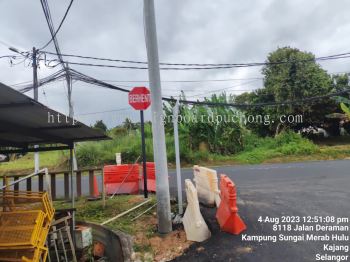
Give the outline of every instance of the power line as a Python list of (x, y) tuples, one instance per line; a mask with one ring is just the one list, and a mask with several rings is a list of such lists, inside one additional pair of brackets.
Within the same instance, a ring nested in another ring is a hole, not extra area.
[[(212, 93), (223, 91), (233, 88), (240, 86), (243, 86), (249, 84), (253, 82), (255, 82), (258, 80), (253, 80), (249, 81), (236, 85), (226, 88), (223, 88), (210, 91), (203, 93), (192, 95), (187, 97), (195, 97), (205, 95)], [(248, 91), (247, 89), (246, 91)]]
[[(217, 69), (233, 68), (248, 67), (269, 65), (274, 65), (290, 63), (299, 63), (330, 60), (341, 59), (350, 57), (350, 51), (345, 53), (337, 54), (326, 56), (309, 59), (301, 60), (290, 60), (275, 62), (263, 62), (241, 63), (160, 63), (160, 65), (173, 66), (187, 66), (185, 67), (162, 67), (162, 70), (188, 70)], [(87, 56), (68, 54), (62, 54), (63, 57), (67, 57), (87, 59), (102, 61), (114, 62), (147, 65), (147, 62), (141, 61), (129, 60), (115, 59)], [(78, 65), (105, 67), (127, 68), (130, 69), (147, 69), (147, 67), (137, 66), (117, 66), (111, 65), (97, 64), (77, 62), (68, 62), (70, 63)], [(49, 52), (44, 52), (47, 54), (53, 54), (55, 53)]]
[[(198, 83), (203, 82), (226, 82), (233, 81), (252, 80), (261, 80), (264, 78), (262, 77), (254, 77), (250, 78), (238, 78), (220, 79), (212, 79), (194, 80), (161, 80), (161, 82), (181, 83), (190, 83), (194, 82)], [(148, 80), (100, 80), (106, 82), (127, 83), (147, 83), (150, 81)]]
[[(212, 106), (221, 106), (241, 108), (257, 107), (272, 106), (282, 106), (298, 104), (302, 103), (315, 101), (325, 99), (344, 94), (350, 93), (350, 87), (340, 91), (318, 96), (308, 97), (298, 100), (294, 100), (279, 102), (270, 102), (250, 104), (240, 103), (222, 103), (203, 101), (185, 100), (181, 100), (178, 102), (185, 104), (199, 105)], [(129, 90), (101, 81), (85, 75), (75, 70), (71, 69), (69, 69), (79, 75), (79, 74), (85, 76), (78, 80), (80, 80), (92, 84), (96, 84), (100, 86), (115, 90), (118, 90), (124, 92), (129, 92)], [(172, 102), (176, 102), (176, 99), (167, 97), (162, 97), (163, 101)]]
[[(242, 103), (222, 103), (205, 101), (191, 100), (180, 100), (181, 103), (186, 104), (196, 105), (213, 106), (221, 106), (241, 108), (257, 107), (274, 106), (280, 106), (293, 105), (308, 102), (316, 101), (333, 97), (345, 94), (350, 93), (350, 88), (340, 91), (318, 96), (308, 97), (298, 100), (294, 100), (279, 102), (270, 102), (250, 104)], [(94, 78), (86, 75), (76, 70), (69, 68), (69, 73), (72, 78), (73, 79), (106, 88), (123, 92), (127, 94), (130, 90), (101, 81)], [(61, 78), (63, 74), (64, 70), (61, 70), (50, 76), (45, 79), (45, 81), (41, 81), (41, 85), (50, 82), (55, 81)], [(172, 102), (176, 102), (176, 99), (169, 97), (162, 97), (163, 101)]]
[(54, 41), (55, 38), (57, 34), (61, 28), (65, 20), (70, 9), (72, 5), (74, 0), (71, 0), (62, 19), (57, 30), (56, 31), (49, 41), (42, 47), (39, 49), (43, 49), (45, 48), (53, 41)]
[(78, 117), (79, 116), (92, 115), (104, 113), (115, 112), (130, 110), (134, 110), (130, 107), (126, 108), (115, 109), (103, 111), (92, 112), (79, 114), (75, 115)]

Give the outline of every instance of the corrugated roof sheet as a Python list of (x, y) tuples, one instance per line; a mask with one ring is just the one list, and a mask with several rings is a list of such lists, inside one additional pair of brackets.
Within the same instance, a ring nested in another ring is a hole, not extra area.
[(63, 144), (70, 145), (74, 142), (93, 140), (108, 139), (108, 137), (100, 131), (87, 126), (80, 122), (73, 123), (72, 119), (39, 103), (23, 94), (1, 83), (0, 84), (0, 147), (9, 147), (26, 148), (29, 146), (37, 144)]

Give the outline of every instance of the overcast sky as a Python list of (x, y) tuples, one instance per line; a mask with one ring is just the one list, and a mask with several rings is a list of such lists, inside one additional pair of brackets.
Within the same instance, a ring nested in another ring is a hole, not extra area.
[[(236, 63), (265, 61), (267, 55), (278, 47), (289, 46), (313, 53), (318, 56), (350, 52), (350, 1), (346, 0), (234, 0), (155, 0), (159, 53), (161, 62), (190, 63)], [(121, 59), (146, 61), (146, 53), (143, 24), (143, 0), (75, 0), (66, 20), (57, 36), (62, 53)], [(23, 50), (30, 50), (33, 46), (40, 48), (51, 38), (39, 0), (0, 0), (0, 56), (9, 54), (8, 45)], [(163, 95), (178, 95), (182, 88), (190, 98), (200, 98), (209, 91), (231, 87), (227, 92), (238, 94), (245, 90), (255, 89), (261, 87), (261, 81), (243, 80), (246, 78), (261, 77), (260, 68), (197, 71), (161, 71), (162, 81), (176, 80), (244, 79), (235, 81), (180, 83), (162, 82)], [(73, 85), (73, 96), (74, 108), (79, 120), (89, 124), (101, 118), (111, 127), (121, 122), (126, 117), (131, 117), (134, 121), (138, 121), (138, 113), (129, 108), (126, 94), (93, 86), (88, 84), (76, 82)], [(147, 81), (148, 75), (146, 70), (111, 69), (71, 66), (75, 69), (101, 80), (126, 81)], [(65, 114), (68, 110), (67, 91), (64, 81), (45, 86), (39, 90), (39, 101)], [(10, 67), (8, 59), (0, 59), (0, 82), (10, 85), (32, 80), (32, 67), (21, 64)], [(68, 5), (70, 0), (48, 0), (56, 29)], [(350, 71), (350, 59), (343, 59), (320, 64), (330, 73)], [(59, 70), (46, 68), (42, 64), (39, 70), (39, 79)], [(115, 82), (115, 84), (124, 85), (129, 89), (133, 86), (147, 85), (147, 83)], [(54, 51), (52, 44), (45, 50)], [(118, 109), (122, 111), (110, 112), (103, 112)], [(32, 96), (32, 91), (26, 94)], [(88, 114), (96, 112), (104, 113)]]

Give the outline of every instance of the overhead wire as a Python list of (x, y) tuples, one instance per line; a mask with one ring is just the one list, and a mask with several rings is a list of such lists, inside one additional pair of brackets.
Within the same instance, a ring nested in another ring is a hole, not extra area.
[[(238, 68), (251, 67), (255, 66), (276, 65), (290, 63), (302, 63), (318, 61), (323, 61), (339, 59), (348, 58), (350, 57), (350, 52), (344, 53), (331, 55), (313, 58), (311, 59), (295, 60), (296, 59), (274, 62), (263, 62), (241, 63), (167, 63), (161, 62), (160, 65), (164, 66), (172, 66), (170, 67), (161, 67), (162, 70), (202, 70), (215, 69)], [(149, 63), (142, 61), (115, 59), (94, 57), (90, 56), (86, 56), (67, 54), (62, 54), (63, 57), (69, 57), (95, 60), (102, 61), (114, 62), (136, 64), (146, 65)], [(102, 67), (106, 67), (126, 69), (148, 69), (148, 66), (124, 66), (118, 65), (96, 64), (90, 63), (80, 62), (64, 61), (67, 63), (84, 66)], [(52, 52), (48, 52), (44, 52), (48, 54), (53, 54)], [(184, 67), (173, 67), (175, 66), (186, 66)], [(56, 60), (51, 60), (52, 63)], [(53, 66), (54, 68), (57, 64)]]
[(48, 42), (42, 47), (39, 49), (41, 50), (45, 49), (52, 41), (54, 41), (55, 38), (57, 34), (60, 30), (65, 20), (72, 5), (74, 0), (71, 0), (69, 4), (61, 21), (59, 25), (59, 26), (54, 34)]

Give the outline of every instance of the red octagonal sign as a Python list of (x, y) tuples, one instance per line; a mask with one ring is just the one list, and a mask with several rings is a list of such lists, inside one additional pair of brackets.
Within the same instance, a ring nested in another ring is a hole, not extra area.
[(150, 91), (145, 87), (134, 87), (129, 93), (128, 97), (129, 103), (134, 109), (139, 110), (145, 110), (150, 106), (151, 102)]

